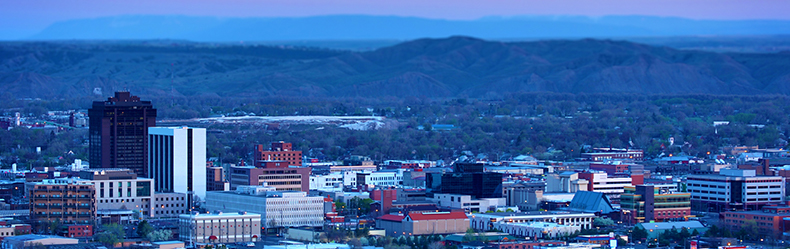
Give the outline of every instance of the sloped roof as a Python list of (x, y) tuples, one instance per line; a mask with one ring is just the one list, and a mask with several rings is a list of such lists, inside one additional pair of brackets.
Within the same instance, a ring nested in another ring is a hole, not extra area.
[(596, 213), (609, 213), (615, 211), (611, 203), (607, 197), (603, 193), (588, 191), (579, 191), (574, 194), (574, 196), (569, 206), (569, 209), (576, 211)]
[(408, 216), (413, 220), (435, 220), (456, 219), (466, 219), (469, 217), (463, 212), (441, 212), (431, 213), (425, 212), (427, 213), (410, 213)]
[(394, 215), (387, 214), (380, 217), (378, 219), (390, 221), (400, 222), (405, 218), (404, 216)]

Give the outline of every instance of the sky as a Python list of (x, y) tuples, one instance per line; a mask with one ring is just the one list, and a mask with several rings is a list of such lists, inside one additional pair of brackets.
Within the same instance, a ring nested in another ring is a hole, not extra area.
[(43, 29), (55, 22), (68, 20), (123, 15), (174, 15), (240, 17), (295, 17), (342, 14), (389, 15), (444, 19), (467, 20), (490, 16), (547, 15), (580, 15), (585, 16), (630, 15), (668, 16), (696, 19), (731, 20), (758, 19), (773, 19), (790, 20), (790, 1), (776, 0), (212, 0), (5, 0), (0, 2), (0, 32), (8, 32), (20, 35), (30, 35)]

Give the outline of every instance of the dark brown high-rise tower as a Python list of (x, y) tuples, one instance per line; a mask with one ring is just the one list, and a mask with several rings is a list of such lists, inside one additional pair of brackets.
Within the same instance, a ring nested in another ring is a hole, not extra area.
[(138, 176), (147, 177), (147, 154), (148, 127), (155, 127), (156, 117), (156, 111), (150, 101), (141, 101), (139, 97), (133, 96), (128, 92), (116, 92), (114, 96), (105, 101), (94, 101), (92, 107), (89, 111), (90, 125), (90, 146), (89, 151), (91, 168), (125, 168), (132, 169)]

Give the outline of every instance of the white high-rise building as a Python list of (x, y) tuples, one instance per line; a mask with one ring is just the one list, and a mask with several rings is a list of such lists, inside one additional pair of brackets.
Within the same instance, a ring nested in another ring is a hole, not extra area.
[(155, 179), (155, 191), (160, 192), (170, 192), (187, 193), (189, 206), (193, 204), (192, 196), (196, 194), (202, 201), (206, 195), (206, 128), (174, 127), (149, 127), (148, 167), (149, 177)]

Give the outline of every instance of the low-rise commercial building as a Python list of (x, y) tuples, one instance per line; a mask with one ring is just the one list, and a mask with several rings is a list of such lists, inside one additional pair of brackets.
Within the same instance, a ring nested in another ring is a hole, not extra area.
[(457, 209), (463, 209), (469, 212), (478, 212), (495, 211), (499, 207), (506, 207), (506, 198), (489, 198), (473, 199), (471, 195), (448, 194), (435, 194), (433, 200), (441, 207), (447, 207)]
[(688, 191), (691, 195), (691, 201), (692, 209), (700, 211), (705, 211), (718, 212), (730, 210), (759, 210), (764, 206), (773, 203), (778, 203), (784, 201), (785, 191), (785, 178), (781, 176), (756, 176), (754, 170), (722, 169), (719, 175), (689, 175), (687, 178), (687, 187)]
[(310, 190), (323, 191), (331, 192), (336, 191), (343, 191), (344, 184), (343, 183), (343, 173), (333, 173), (326, 175), (310, 175), (310, 181), (309, 186)]
[(43, 235), (30, 234), (26, 235), (15, 236), (6, 238), (2, 241), (2, 249), (14, 249), (33, 248), (37, 246), (65, 245), (75, 245), (79, 243), (78, 239), (64, 237), (51, 235)]
[(680, 230), (683, 228), (687, 229), (689, 233), (692, 233), (696, 230), (700, 234), (704, 234), (708, 229), (698, 221), (684, 221), (682, 222), (666, 222), (644, 223), (640, 223), (636, 225), (646, 230), (648, 234), (646, 239), (651, 240), (656, 239), (662, 234), (669, 230), (673, 229)]
[(498, 222), (493, 224), (493, 228), (518, 237), (526, 237), (529, 239), (550, 239), (573, 234), (581, 230), (581, 226), (571, 226), (548, 222), (527, 222), (523, 223), (515, 222)]
[(618, 176), (620, 177), (613, 177), (604, 172), (583, 172), (579, 174), (579, 179), (586, 179), (589, 183), (587, 186), (587, 191), (590, 191), (603, 193), (610, 197), (614, 201), (619, 199), (619, 195), (624, 192), (624, 187), (631, 186), (633, 185), (632, 178), (630, 177)]
[(544, 246), (548, 247), (555, 246), (562, 246), (568, 244), (564, 241), (536, 241), (521, 240), (517, 241), (503, 241), (487, 242), (488, 245), (495, 249), (534, 249), (538, 247)]
[(514, 182), (503, 182), (503, 195), (506, 199), (506, 206), (514, 206), (523, 205), (528, 199), (529, 194), (538, 191), (545, 191), (546, 187), (546, 181), (516, 181)]
[(589, 213), (562, 211), (533, 211), (535, 212), (505, 213), (486, 213), (472, 214), (470, 215), (471, 227), (480, 230), (491, 230), (495, 225), (495, 223), (523, 223), (546, 222), (554, 223), (562, 225), (577, 226), (583, 229), (591, 229), (593, 221), (596, 217), (595, 214)]
[(681, 193), (666, 191), (651, 185), (638, 185), (634, 186), (625, 187), (625, 193), (621, 195), (621, 209), (623, 212), (622, 220), (628, 224), (633, 224), (654, 221), (660, 222), (684, 220), (691, 215), (690, 193)]
[(226, 243), (249, 242), (258, 241), (261, 235), (261, 215), (256, 213), (236, 212), (227, 213), (219, 212), (205, 214), (184, 214), (179, 216), (178, 221), (178, 228), (179, 240), (197, 244), (220, 243)]
[(127, 169), (90, 169), (80, 172), (80, 178), (56, 179), (56, 181), (75, 181), (93, 184), (96, 190), (97, 210), (131, 210), (139, 212), (144, 216), (150, 217), (154, 217), (155, 202), (153, 200), (153, 179), (145, 178), (138, 178), (134, 171)]
[(356, 187), (362, 187), (364, 186), (370, 189), (377, 187), (402, 186), (403, 182), (403, 170), (397, 170), (393, 171), (380, 172), (361, 173), (357, 173), (356, 180)]
[(30, 218), (38, 223), (58, 221), (65, 224), (76, 223), (90, 223), (94, 221), (96, 214), (96, 191), (92, 183), (74, 181), (66, 182), (47, 179), (29, 186), (30, 210)]
[(386, 234), (393, 237), (402, 236), (432, 235), (435, 234), (451, 234), (464, 232), (470, 227), (469, 218), (464, 212), (411, 212), (405, 216), (393, 215), (385, 215), (379, 218), (376, 223), (376, 228), (386, 230)]
[(320, 196), (307, 196), (306, 192), (288, 191), (276, 191), (274, 188), (265, 186), (239, 186), (235, 192), (208, 192), (206, 199), (206, 208), (209, 210), (220, 210), (228, 212), (235, 212), (248, 210), (251, 212), (260, 213), (262, 222), (261, 227), (268, 229), (287, 227), (302, 227), (306, 226), (315, 227), (322, 226), (324, 219), (324, 197)]
[(546, 182), (547, 183), (545, 193), (574, 193), (578, 191), (588, 190), (588, 185), (591, 183), (586, 179), (580, 178), (578, 172), (566, 171), (568, 172), (556, 173), (547, 175)]
[(154, 197), (156, 205), (154, 212), (154, 216), (158, 218), (177, 218), (182, 214), (186, 214), (190, 213), (188, 202), (187, 194), (181, 193), (169, 192), (171, 193), (155, 193)]
[(723, 225), (732, 231), (736, 231), (748, 225), (752, 220), (758, 228), (759, 234), (767, 236), (770, 238), (780, 238), (784, 232), (790, 231), (790, 226), (787, 226), (790, 221), (790, 206), (764, 206), (760, 211), (727, 211), (720, 214), (723, 216)]

